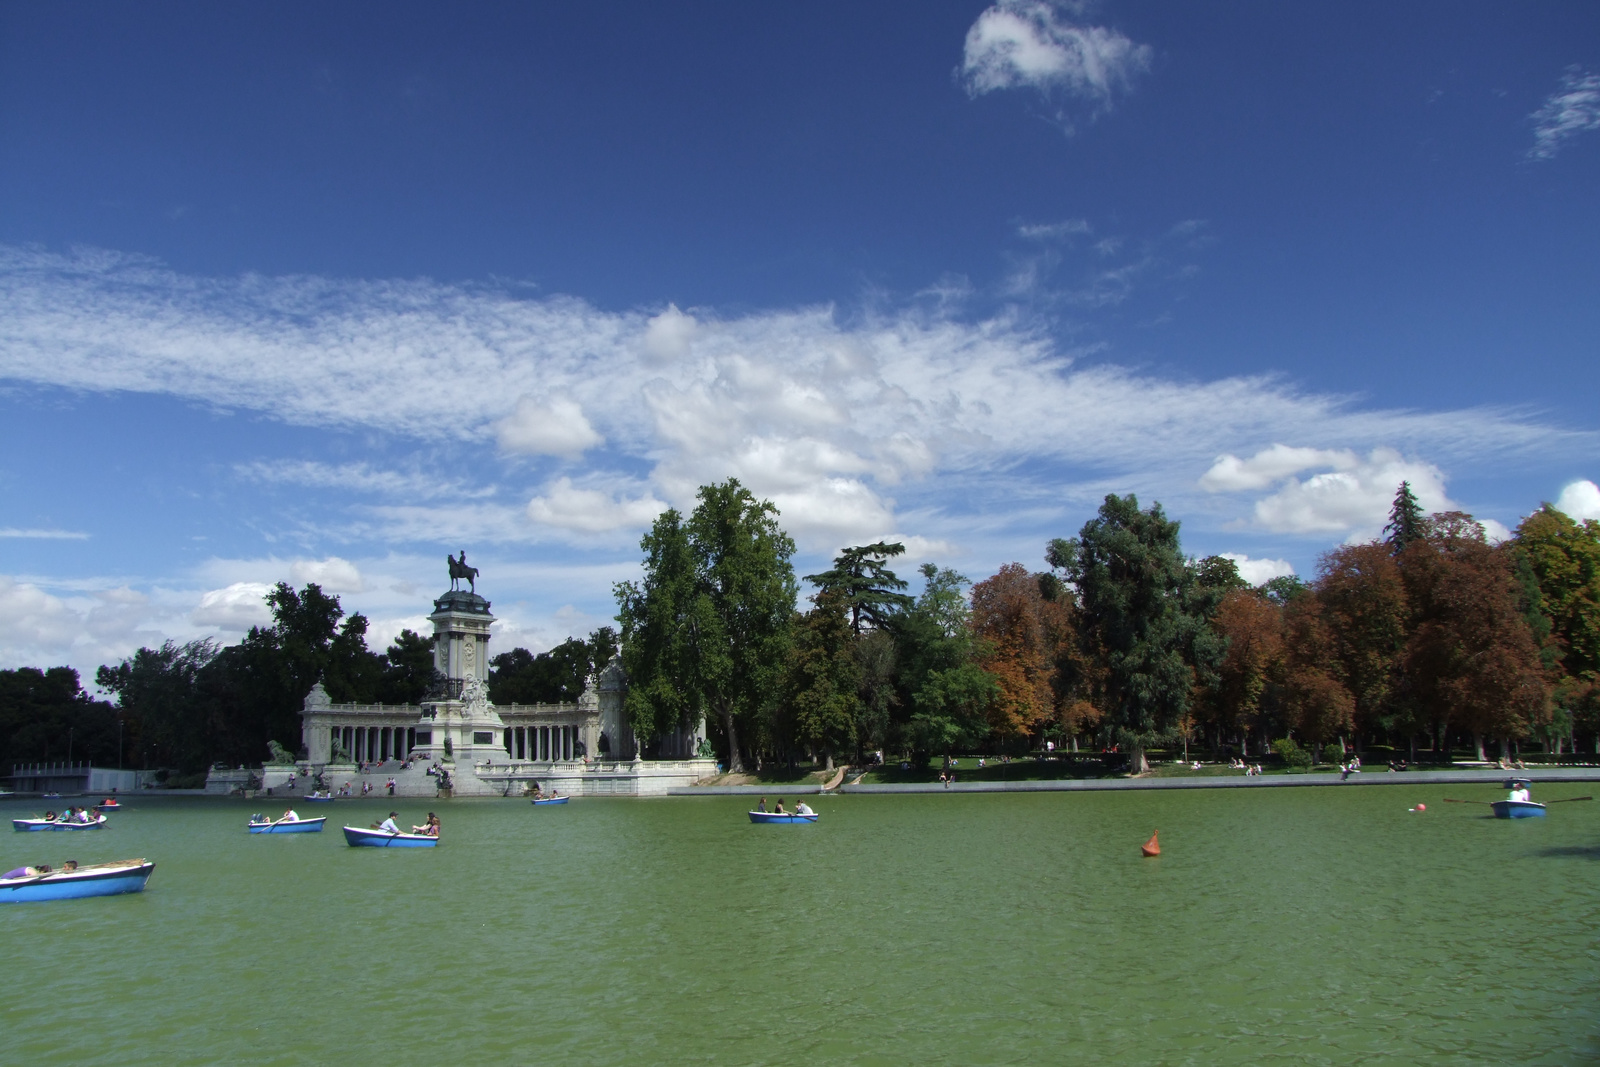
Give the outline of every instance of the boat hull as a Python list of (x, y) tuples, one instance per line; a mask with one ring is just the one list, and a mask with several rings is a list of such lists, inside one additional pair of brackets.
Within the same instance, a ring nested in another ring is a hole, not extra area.
[(332, 796), (303, 796), (301, 799), (306, 802), (312, 802), (321, 803), (332, 802), (335, 798)]
[(106, 822), (106, 817), (102, 815), (94, 821), (87, 823), (70, 823), (59, 820), (29, 819), (12, 819), (14, 830), (21, 832), (60, 831), (74, 831), (100, 829)]
[(816, 814), (804, 815), (796, 813), (785, 813), (750, 811), (749, 815), (751, 823), (764, 824), (815, 824), (820, 817)]
[(556, 805), (568, 803), (570, 797), (557, 797), (555, 798), (540, 798), (532, 800), (532, 803), (537, 806), (548, 805)]
[(349, 845), (355, 847), (431, 848), (437, 846), (439, 839), (435, 837), (410, 834), (391, 834), (383, 831), (344, 826), (343, 831)]
[(274, 822), (255, 824), (248, 824), (249, 834), (269, 834), (316, 833), (321, 832), (326, 821), (325, 817), (310, 819), (304, 819), (294, 822)]
[(143, 891), (154, 868), (153, 862), (131, 861), (129, 863), (97, 865), (70, 872), (56, 872), (43, 876), (0, 879), (0, 902), (30, 902), (115, 895)]
[(1491, 806), (1497, 818), (1508, 819), (1534, 818), (1545, 817), (1546, 813), (1545, 805), (1527, 801), (1518, 801), (1505, 800), (1492, 802)]

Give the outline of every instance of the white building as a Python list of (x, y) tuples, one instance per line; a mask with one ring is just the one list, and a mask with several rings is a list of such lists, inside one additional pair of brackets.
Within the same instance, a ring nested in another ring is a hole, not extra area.
[[(619, 660), (614, 658), (575, 703), (494, 705), (487, 698), (490, 628), (494, 621), (488, 601), (474, 592), (453, 589), (434, 601), (435, 667), (445, 681), (419, 705), (332, 704), (319, 681), (306, 696), (302, 712), (302, 744), (309, 757), (298, 773), (319, 776), (333, 790), (363, 780), (385, 789), (393, 778), (395, 795), (434, 796), (438, 781), (424, 770), (437, 764), (447, 771), (455, 795), (517, 795), (534, 782), (572, 794), (660, 795), (672, 786), (688, 784), (715, 771), (714, 761), (695, 757), (704, 736), (702, 725), (661, 739), (657, 760), (644, 761), (623, 711), (626, 682)], [(264, 789), (286, 785), (291, 768), (267, 766), (261, 775)], [(413, 766), (402, 772), (398, 762), (409, 759)]]

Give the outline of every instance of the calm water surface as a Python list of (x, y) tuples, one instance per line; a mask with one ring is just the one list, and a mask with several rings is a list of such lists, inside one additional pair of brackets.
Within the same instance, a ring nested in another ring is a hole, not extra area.
[[(502, 800), (439, 803), (446, 837), (438, 850), (348, 849), (336, 824), (370, 824), (392, 801), (301, 806), (331, 817), (322, 835), (247, 836), (243, 823), (260, 802), (139, 798), (100, 833), (7, 835), (0, 866), (148, 856), (159, 865), (146, 893), (129, 897), (0, 907), (5, 983), (0, 1020), (5, 1063), (160, 1064), (733, 1063), (1579, 1064), (1600, 1061), (1600, 802), (1556, 806), (1547, 820), (1503, 822), (1441, 796), (1497, 797), (1485, 787), (1382, 786), (1232, 791), (822, 797), (817, 827), (750, 826), (742, 799), (582, 800), (555, 809)], [(1144, 861), (1137, 846), (1159, 826), (1164, 855)], [(402, 802), (402, 820), (419, 822), (428, 806)], [(1550, 786), (1541, 798), (1580, 794), (1580, 786)], [(8, 819), (39, 805), (5, 802)]]

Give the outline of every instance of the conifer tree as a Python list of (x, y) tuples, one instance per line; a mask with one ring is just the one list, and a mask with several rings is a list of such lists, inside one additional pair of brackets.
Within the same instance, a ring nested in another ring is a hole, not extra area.
[(1402, 553), (1407, 546), (1423, 536), (1424, 514), (1407, 481), (1402, 481), (1393, 500), (1388, 523), (1384, 528), (1387, 542), (1396, 556)]

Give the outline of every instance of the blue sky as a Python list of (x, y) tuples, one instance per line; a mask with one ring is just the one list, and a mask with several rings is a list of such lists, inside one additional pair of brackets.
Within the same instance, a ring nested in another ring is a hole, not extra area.
[(1314, 571), (1319, 552), (1376, 531), (1397, 481), (1411, 479), (1428, 507), (1463, 507), (1499, 533), (1544, 501), (1599, 518), (1595, 350), (1600, 331), (1600, 8), (1592, 4), (1070, 4), (931, 2), (908, 4), (269, 5), (0, 5), (0, 665), (97, 665), (164, 638), (238, 638), (271, 581), (320, 581), (373, 620), (377, 644), (424, 619), (451, 551), (465, 546), (501, 619), (500, 644), (542, 648), (608, 620), (613, 582), (636, 574), (638, 536), (662, 506), (691, 507), (696, 486), (735, 475), (778, 504), (810, 571), (843, 545), (888, 536), (978, 579), (1010, 559), (1041, 567), (1045, 540), (1075, 533), (1107, 491), (1163, 502), (1195, 554), (1235, 553), (1250, 576)]

